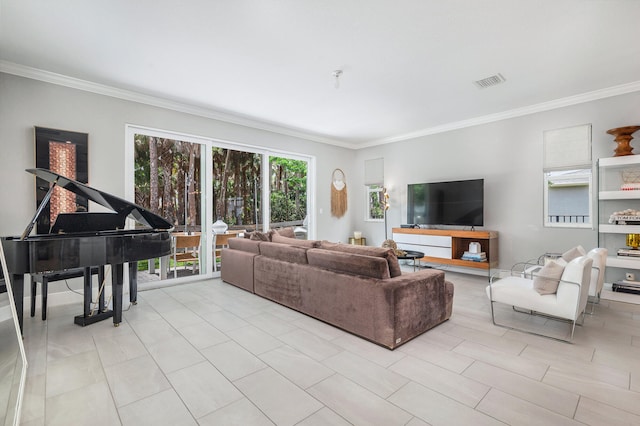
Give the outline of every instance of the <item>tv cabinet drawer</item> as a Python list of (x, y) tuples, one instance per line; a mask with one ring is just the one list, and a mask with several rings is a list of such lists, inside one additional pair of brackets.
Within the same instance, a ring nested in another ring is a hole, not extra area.
[(393, 233), (393, 238), (396, 243), (421, 245), (426, 246), (447, 247), (450, 249), (452, 246), (452, 237), (450, 236), (427, 235), (411, 234)]
[(430, 246), (411, 244), (401, 243), (397, 243), (398, 248), (404, 250), (410, 250), (422, 252), (425, 256), (446, 259), (452, 259), (452, 251), (451, 247), (446, 247)]

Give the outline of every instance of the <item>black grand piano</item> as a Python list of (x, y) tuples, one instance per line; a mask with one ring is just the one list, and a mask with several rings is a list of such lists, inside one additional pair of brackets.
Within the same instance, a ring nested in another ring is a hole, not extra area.
[[(85, 280), (84, 303), (84, 314), (75, 317), (75, 324), (86, 325), (111, 317), (116, 327), (122, 320), (122, 304), (124, 264), (129, 262), (130, 296), (132, 302), (136, 301), (137, 281), (137, 261), (165, 256), (171, 254), (171, 241), (169, 232), (174, 227), (170, 222), (142, 207), (45, 169), (29, 169), (26, 171), (50, 183), (50, 188), (21, 237), (1, 237), (16, 304), (19, 323), (22, 330), (23, 320), (24, 275), (83, 268)], [(56, 186), (61, 187), (111, 210), (107, 212), (86, 212), (60, 213), (48, 234), (30, 235), (34, 226), (47, 205)], [(112, 310), (105, 309), (103, 298), (98, 310), (91, 311), (91, 270), (106, 265), (111, 265), (112, 301)], [(130, 216), (145, 228), (125, 229), (125, 219)]]

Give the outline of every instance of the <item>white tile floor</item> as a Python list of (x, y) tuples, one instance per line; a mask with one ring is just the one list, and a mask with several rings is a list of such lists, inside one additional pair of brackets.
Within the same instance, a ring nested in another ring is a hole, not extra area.
[[(25, 317), (25, 343), (29, 364), (22, 425), (307, 425), (577, 425), (640, 425), (640, 306), (605, 300), (577, 331), (573, 345), (492, 326), (484, 289), (487, 279), (448, 272), (446, 277), (456, 285), (453, 318), (393, 352), (215, 279), (139, 293), (139, 303), (124, 313), (124, 322), (116, 329), (109, 320), (81, 328), (72, 323), (81, 305), (50, 306), (47, 322)], [(568, 326), (537, 318), (516, 321), (564, 335)]]

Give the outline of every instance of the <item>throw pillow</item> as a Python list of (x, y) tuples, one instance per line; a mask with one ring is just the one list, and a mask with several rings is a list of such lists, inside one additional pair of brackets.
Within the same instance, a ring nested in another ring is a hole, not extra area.
[(258, 231), (254, 231), (250, 233), (250, 237), (249, 238), (250, 240), (265, 241), (271, 241), (270, 237), (270, 233), (268, 231), (267, 233)]
[(554, 294), (557, 292), (558, 286), (566, 265), (565, 261), (552, 260), (540, 270), (539, 274), (533, 279), (533, 287), (540, 295), (550, 294)]
[(282, 236), (291, 238), (295, 238), (294, 228), (292, 227), (285, 227), (287, 228), (283, 228), (275, 229), (275, 232)]
[(562, 254), (562, 259), (567, 263), (576, 258), (582, 256), (586, 255), (586, 251), (585, 250), (582, 246), (578, 245)]

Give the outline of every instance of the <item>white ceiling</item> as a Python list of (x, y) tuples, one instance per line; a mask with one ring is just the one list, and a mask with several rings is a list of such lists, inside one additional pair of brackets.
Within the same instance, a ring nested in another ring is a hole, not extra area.
[[(120, 0), (98, 1), (76, 0), (0, 0), (0, 60), (6, 70), (17, 65), (162, 98), (255, 122), (258, 127), (274, 125), (309, 134), (311, 138), (355, 147), (372, 145), (502, 117), (640, 89), (640, 0), (189, 0)], [(473, 82), (501, 72), (507, 82), (480, 90)], [(344, 70), (337, 90), (332, 74), (335, 69)]]

